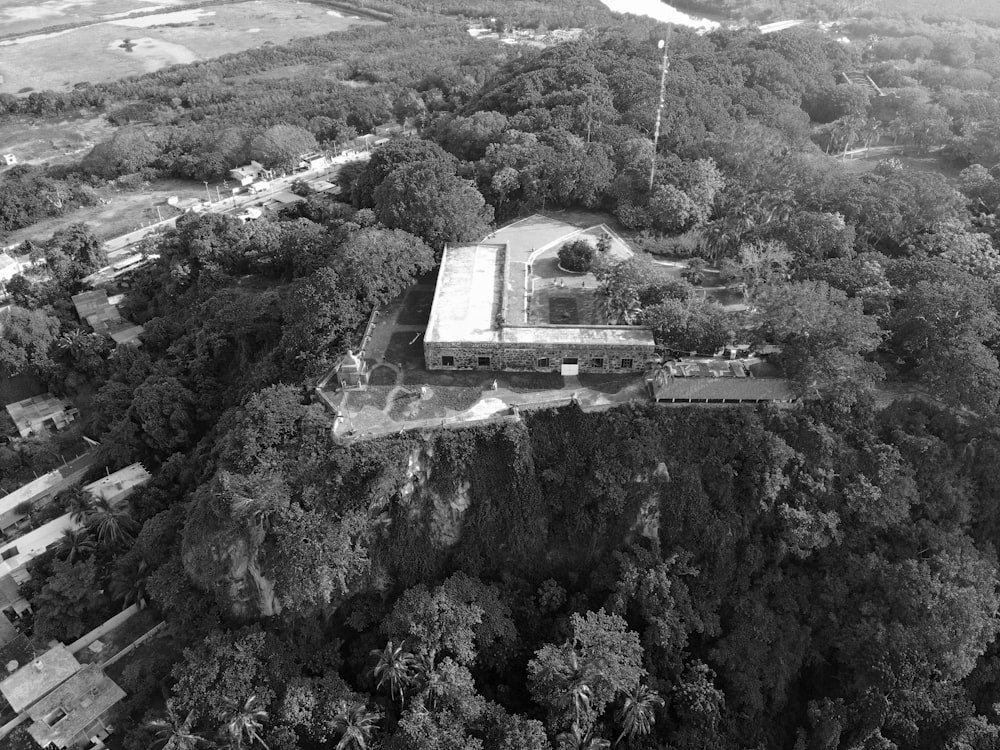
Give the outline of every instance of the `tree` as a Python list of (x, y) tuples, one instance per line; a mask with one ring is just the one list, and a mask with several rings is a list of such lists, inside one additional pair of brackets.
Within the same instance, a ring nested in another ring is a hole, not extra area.
[(340, 738), (335, 746), (335, 750), (366, 750), (377, 728), (382, 715), (375, 711), (369, 711), (365, 703), (340, 701), (336, 710), (333, 722), (335, 730), (340, 733)]
[(486, 205), (483, 197), (471, 182), (457, 177), (451, 167), (440, 162), (427, 161), (404, 165), (393, 171), (374, 191), (375, 210), (381, 223), (392, 229), (401, 229), (419, 237), (438, 251), (445, 243), (477, 240), (485, 235), (493, 218), (493, 208)]
[(865, 355), (873, 352), (881, 341), (882, 333), (875, 319), (864, 314), (860, 300), (848, 298), (845, 293), (822, 282), (803, 281), (766, 286), (757, 299), (755, 317), (759, 337), (763, 340), (782, 345), (783, 349), (780, 359), (789, 375), (808, 388), (824, 392), (848, 386), (861, 388), (870, 387), (881, 378), (881, 368), (865, 360)]
[(231, 747), (241, 750), (245, 744), (251, 747), (256, 743), (269, 750), (261, 735), (263, 725), (268, 719), (268, 712), (264, 710), (257, 695), (251, 695), (244, 701), (240, 702), (230, 699), (226, 699), (227, 714), (221, 732), (222, 736), (228, 741)]
[(47, 314), (41, 310), (28, 310), (17, 306), (13, 306), (0, 313), (0, 367), (10, 376), (16, 375), (28, 369), (44, 370), (50, 365), (49, 348), (55, 341), (60, 325), (58, 319)]
[(196, 715), (194, 710), (188, 711), (183, 717), (175, 710), (173, 700), (168, 700), (164, 713), (160, 716), (146, 722), (145, 728), (154, 734), (156, 741), (153, 746), (158, 750), (195, 750), (201, 744), (209, 744), (204, 738), (194, 732), (193, 728)]
[(141, 609), (147, 605), (146, 581), (150, 573), (149, 564), (134, 549), (117, 560), (113, 569), (108, 587), (109, 593), (114, 600), (120, 602), (123, 609), (135, 604)]
[(594, 246), (589, 240), (579, 239), (562, 244), (558, 252), (559, 265), (569, 271), (580, 272), (589, 271), (595, 254)]
[(115, 547), (132, 540), (139, 525), (133, 520), (127, 507), (123, 502), (113, 503), (103, 497), (93, 499), (84, 516), (84, 522), (86, 526), (96, 537), (98, 543), (104, 547)]
[(359, 208), (374, 208), (374, 192), (390, 174), (403, 166), (420, 162), (430, 162), (439, 163), (444, 169), (454, 173), (455, 159), (434, 142), (414, 137), (393, 139), (374, 150), (357, 179), (352, 189), (352, 202)]
[(632, 688), (625, 691), (623, 697), (623, 703), (617, 714), (617, 718), (623, 730), (617, 739), (616, 745), (626, 737), (632, 740), (649, 734), (655, 721), (654, 711), (656, 707), (663, 706), (664, 701), (656, 692), (649, 689), (646, 685), (640, 683)]
[(416, 675), (417, 665), (417, 660), (405, 647), (405, 642), (395, 645), (391, 639), (382, 650), (375, 649), (370, 654), (377, 657), (377, 662), (373, 670), (373, 674), (377, 681), (377, 688), (381, 690), (388, 684), (390, 696), (397, 695), (402, 708), (406, 689), (413, 684)]
[(289, 168), (294, 166), (296, 158), (305, 153), (316, 150), (317, 146), (316, 140), (310, 132), (301, 127), (284, 124), (278, 124), (270, 127), (251, 141), (250, 148), (251, 158), (269, 167), (276, 168)]
[(35, 635), (43, 642), (51, 638), (70, 643), (98, 623), (107, 604), (100, 593), (96, 566), (93, 559), (71, 562), (56, 559), (52, 565), (53, 573), (32, 602), (35, 613)]
[(82, 223), (75, 223), (54, 233), (43, 249), (46, 264), (54, 278), (64, 286), (72, 284), (81, 278), (98, 270), (107, 263), (107, 254), (102, 241), (98, 239), (87, 225)]
[(619, 615), (610, 615), (602, 611), (571, 615), (572, 637), (560, 646), (547, 645), (538, 650), (528, 666), (528, 680), (533, 698), (549, 710), (550, 729), (573, 724), (585, 732), (618, 694), (638, 683), (645, 673), (642, 664), (642, 648), (637, 634), (628, 630), (625, 622)]
[(268, 644), (267, 636), (258, 630), (246, 629), (242, 631), (213, 631), (195, 646), (184, 650), (184, 660), (174, 666), (172, 673), (176, 681), (173, 687), (175, 708), (181, 712), (194, 710), (201, 717), (219, 726), (224, 726), (247, 706), (247, 695), (256, 699), (249, 705), (249, 719), (260, 709), (265, 709), (273, 696), (265, 674), (265, 658), (269, 658), (273, 644)]
[(108, 179), (139, 172), (153, 164), (161, 152), (159, 141), (155, 134), (133, 126), (127, 126), (117, 129), (110, 140), (98, 144), (81, 160), (80, 167), (84, 172)]
[(58, 547), (59, 554), (70, 564), (86, 558), (93, 554), (96, 549), (96, 544), (90, 529), (84, 528), (69, 528), (64, 531)]

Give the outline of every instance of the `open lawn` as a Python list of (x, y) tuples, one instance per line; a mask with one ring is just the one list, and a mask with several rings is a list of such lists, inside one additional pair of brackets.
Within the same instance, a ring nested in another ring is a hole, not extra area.
[(108, 186), (97, 189), (97, 193), (104, 202), (94, 206), (86, 206), (67, 212), (61, 216), (44, 219), (26, 228), (9, 233), (4, 239), (4, 244), (16, 244), (28, 239), (37, 242), (47, 240), (57, 231), (71, 224), (84, 223), (102, 240), (122, 235), (163, 218), (178, 216), (180, 212), (166, 204), (167, 197), (176, 196), (180, 198), (205, 197), (204, 184), (175, 179), (157, 180), (134, 192), (125, 192)]
[[(291, 0), (257, 0), (184, 9), (182, 4), (163, 2), (166, 12), (138, 17), (120, 17), (93, 23), (107, 13), (95, 13), (92, 6), (113, 5), (135, 10), (134, 5), (103, 0), (92, 3), (46, 3), (41, 6), (0, 0), (0, 17), (18, 19), (26, 31), (79, 22), (79, 28), (19, 37), (0, 42), (0, 93), (25, 93), (29, 90), (70, 90), (75, 83), (107, 81), (153, 71), (170, 65), (214, 58), (225, 54), (349, 28), (354, 25), (382, 23), (368, 18), (351, 17), (323, 6)], [(36, 18), (32, 27), (31, 15), (41, 11), (48, 15)]]

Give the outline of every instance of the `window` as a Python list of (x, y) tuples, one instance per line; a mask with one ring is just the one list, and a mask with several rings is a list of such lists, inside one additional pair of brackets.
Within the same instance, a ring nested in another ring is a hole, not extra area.
[(15, 546), (7, 549), (0, 553), (0, 559), (7, 560), (13, 558), (19, 554), (18, 548)]
[(545, 357), (545, 358), (537, 358), (536, 369), (548, 369), (550, 366), (550, 362), (549, 358)]
[(479, 356), (477, 359), (477, 363), (479, 367), (483, 367), (488, 368), (491, 366), (491, 357), (487, 356)]
[(562, 359), (562, 363), (565, 365), (578, 365), (578, 359), (574, 357), (567, 357)]
[(454, 356), (441, 356), (441, 365), (444, 367), (454, 367)]
[(592, 358), (590, 362), (590, 367), (596, 369), (604, 369), (604, 358)]
[(620, 361), (620, 369), (633, 369), (633, 360), (630, 358), (625, 358)]

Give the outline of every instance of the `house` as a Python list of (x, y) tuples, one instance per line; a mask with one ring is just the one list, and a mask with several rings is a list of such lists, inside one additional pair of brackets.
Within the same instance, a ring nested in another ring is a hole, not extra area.
[(585, 230), (545, 216), (533, 216), (499, 230), (479, 245), (445, 246), (428, 324), (424, 337), (424, 356), (427, 369), (468, 369), (560, 372), (571, 376), (583, 372), (641, 372), (654, 353), (653, 332), (647, 327), (587, 324), (563, 324), (528, 314), (536, 288), (534, 275), (531, 267), (540, 265), (539, 253), (547, 253), (546, 262), (555, 265), (555, 246), (586, 231), (604, 231), (600, 226)]
[(19, 584), (31, 577), (24, 569), (28, 562), (60, 542), (65, 531), (81, 528), (79, 522), (73, 520), (72, 514), (67, 513), (33, 530), (19, 536), (13, 540), (0, 544), (0, 578), (11, 575)]
[(11, 153), (7, 153), (0, 156), (0, 161), (6, 166), (12, 166), (17, 164), (17, 159), (15, 155)]
[(69, 400), (56, 398), (51, 392), (6, 405), (6, 409), (14, 422), (21, 437), (25, 438), (42, 434), (49, 429), (62, 430), (79, 417), (79, 410), (75, 408)]
[(131, 343), (137, 346), (141, 345), (139, 338), (144, 329), (141, 325), (135, 324), (123, 319), (115, 304), (108, 297), (106, 290), (102, 289), (98, 289), (80, 293), (71, 298), (77, 310), (79, 318), (88, 323), (96, 333), (102, 333), (112, 338), (116, 344)]
[(106, 713), (126, 696), (125, 691), (113, 681), (96, 665), (89, 663), (27, 709), (27, 714), (31, 721), (27, 731), (41, 747), (67, 748), (85, 742), (89, 745), (90, 738), (97, 736), (106, 736), (111, 728), (106, 721)]
[(36, 509), (45, 505), (61, 492), (75, 485), (92, 466), (96, 460), (96, 452), (91, 451), (76, 458), (60, 467), (49, 472), (0, 498), (0, 534), (7, 534), (28, 515), (23, 511), (30, 507)]
[(14, 711), (21, 713), (34, 704), (81, 669), (81, 665), (63, 644), (58, 644), (36, 658), (29, 664), (23, 666), (0, 682), (0, 692)]
[(329, 159), (323, 154), (319, 152), (310, 152), (299, 156), (298, 168), (302, 170), (317, 170), (326, 168), (329, 164)]
[(17, 259), (4, 252), (0, 254), (0, 283), (4, 283), (22, 272), (21, 264)]
[(151, 476), (141, 463), (134, 463), (121, 469), (83, 487), (84, 491), (97, 498), (103, 499), (114, 505), (126, 499), (137, 489), (143, 486), (150, 481)]
[(27, 732), (42, 747), (66, 748), (80, 745), (89, 746), (92, 737), (105, 737), (110, 729), (107, 723), (107, 712), (125, 697), (126, 693), (95, 664), (81, 665), (64, 644), (57, 644), (15, 671), (0, 682), (0, 692), (20, 718), (28, 721)]
[(230, 178), (234, 180), (241, 186), (248, 186), (261, 180), (266, 174), (268, 170), (261, 164), (255, 161), (251, 161), (249, 165), (238, 167), (229, 171)]
[(401, 124), (393, 122), (394, 123), (385, 123), (377, 126), (373, 129), (373, 133), (377, 136), (386, 137), (403, 133), (404, 128)]

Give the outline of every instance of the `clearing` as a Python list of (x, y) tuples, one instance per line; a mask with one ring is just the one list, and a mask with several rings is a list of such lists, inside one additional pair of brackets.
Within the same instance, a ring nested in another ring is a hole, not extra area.
[[(6, 35), (18, 29), (29, 35), (0, 40), (0, 93), (26, 93), (32, 90), (70, 90), (76, 83), (113, 80), (154, 71), (173, 64), (214, 58), (225, 54), (341, 30), (354, 26), (384, 23), (373, 19), (350, 16), (323, 6), (292, 0), (253, 0), (187, 8), (175, 1), (128, 10), (129, 4), (112, 0), (97, 0), (92, 3), (55, 2), (39, 6), (0, 0), (0, 23)], [(149, 15), (135, 15), (165, 6), (166, 12)]]

